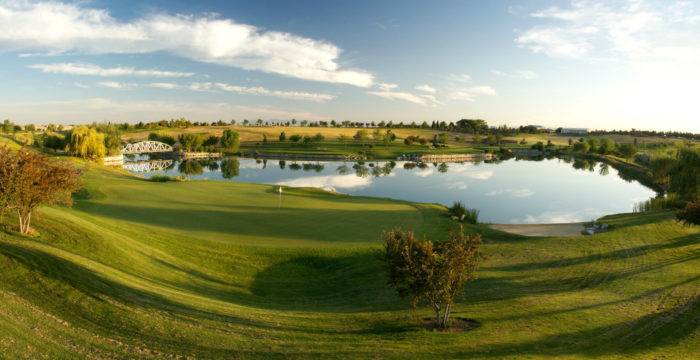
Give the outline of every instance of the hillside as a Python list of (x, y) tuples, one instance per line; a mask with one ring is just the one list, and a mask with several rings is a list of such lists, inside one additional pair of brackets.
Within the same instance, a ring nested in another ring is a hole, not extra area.
[[(478, 227), (467, 229), (485, 234), (484, 261), (476, 281), (469, 284), (454, 315), (476, 319), (482, 326), (464, 333), (438, 333), (421, 328), (411, 316), (407, 305), (388, 288), (378, 255), (380, 230), (399, 225), (436, 239), (453, 226), (439, 206), (379, 199), (334, 195), (311, 189), (289, 189), (280, 197), (271, 186), (209, 181), (154, 183), (90, 164), (85, 175), (86, 191), (81, 193), (74, 208), (43, 208), (33, 225), (40, 235), (30, 238), (0, 231), (0, 353), (6, 358), (176, 358), (406, 358), (510, 358), (537, 357), (584, 358), (595, 356), (615, 358), (691, 358), (700, 356), (700, 228), (680, 227), (667, 212), (609, 216), (612, 231), (590, 237), (552, 238), (525, 238)], [(429, 309), (420, 308), (416, 316), (429, 316)]]

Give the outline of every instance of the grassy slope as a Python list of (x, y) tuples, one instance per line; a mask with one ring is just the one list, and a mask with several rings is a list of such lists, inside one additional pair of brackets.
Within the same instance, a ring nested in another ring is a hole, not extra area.
[[(387, 289), (377, 254), (379, 230), (400, 224), (433, 237), (452, 226), (436, 206), (376, 199), (332, 195), (313, 190), (290, 190), (283, 195), (281, 208), (270, 186), (216, 182), (151, 183), (93, 166), (85, 176), (89, 194), (72, 209), (43, 209), (35, 224), (42, 236), (30, 239), (0, 232), (0, 353), (10, 358), (158, 357), (189, 355), (206, 358), (219, 357), (307, 358), (312, 357), (415, 357), (490, 358), (535, 356), (577, 357), (688, 358), (699, 355), (700, 230), (676, 225), (668, 213), (610, 216), (614, 231), (589, 237), (528, 239), (479, 228), (485, 235), (485, 260), (477, 281), (469, 285), (455, 315), (477, 318), (484, 326), (468, 333), (441, 334), (419, 329), (409, 315), (406, 304)], [(423, 307), (418, 314), (429, 315)]]

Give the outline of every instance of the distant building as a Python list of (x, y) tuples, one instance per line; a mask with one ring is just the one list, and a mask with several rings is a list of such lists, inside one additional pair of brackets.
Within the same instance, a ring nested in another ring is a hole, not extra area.
[(588, 129), (586, 128), (562, 128), (560, 132), (560, 134), (565, 135), (569, 135), (584, 136), (588, 134)]

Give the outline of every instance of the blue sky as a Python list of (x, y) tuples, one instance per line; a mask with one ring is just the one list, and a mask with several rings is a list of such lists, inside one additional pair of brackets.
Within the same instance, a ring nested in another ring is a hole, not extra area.
[(466, 117), (481, 117), (493, 124), (563, 126), (700, 131), (697, 84), (700, 80), (700, 6), (697, 2), (629, 1), (320, 1), (128, 1), (39, 2), (18, 0), (0, 1), (0, 20), (6, 26), (0, 34), (0, 115), (22, 123), (105, 121), (144, 121), (184, 116), (198, 121), (241, 119), (328, 119), (362, 121), (453, 121)]

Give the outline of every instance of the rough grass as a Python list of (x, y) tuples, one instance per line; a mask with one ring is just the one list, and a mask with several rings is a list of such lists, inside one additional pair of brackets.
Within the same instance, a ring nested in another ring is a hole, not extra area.
[(180, 356), (203, 358), (491, 358), (551, 357), (566, 358), (697, 358), (699, 354), (700, 229), (677, 225), (667, 212), (619, 215), (606, 218), (613, 230), (589, 237), (553, 238), (524, 238), (477, 226), (467, 229), (485, 234), (484, 257), (478, 280), (468, 285), (454, 315), (478, 320), (483, 326), (464, 333), (440, 333), (422, 329), (419, 319), (431, 313), (422, 306), (412, 318), (406, 303), (389, 290), (378, 254), (380, 230), (399, 225), (436, 239), (453, 225), (439, 206), (330, 194), (303, 188), (284, 192), (281, 203), (271, 186), (205, 181), (154, 183), (90, 165), (85, 181), (87, 187), (73, 209), (46, 208), (35, 219), (39, 237), (28, 238), (0, 231), (0, 355), (9, 358), (162, 358)]

